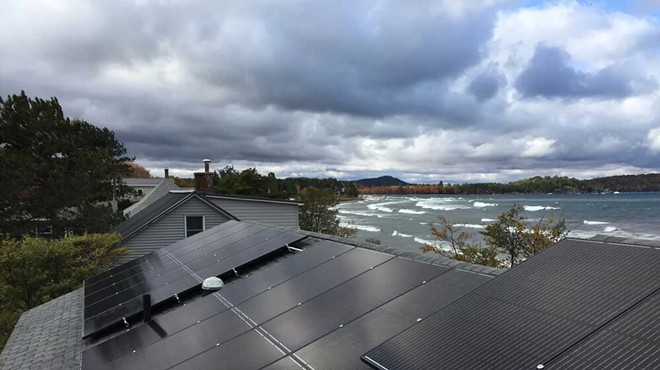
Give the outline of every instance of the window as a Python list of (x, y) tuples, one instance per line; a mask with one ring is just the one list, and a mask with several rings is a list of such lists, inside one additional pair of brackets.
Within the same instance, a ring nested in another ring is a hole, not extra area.
[(204, 216), (186, 216), (185, 219), (186, 237), (189, 237), (205, 230), (204, 223)]

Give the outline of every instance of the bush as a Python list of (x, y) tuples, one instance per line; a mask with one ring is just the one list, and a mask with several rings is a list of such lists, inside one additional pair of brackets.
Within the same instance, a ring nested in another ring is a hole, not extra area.
[(117, 234), (87, 234), (68, 237), (61, 239), (47, 239), (28, 237), (18, 240), (0, 240), (0, 345), (3, 346), (16, 321), (22, 312), (73, 290), (80, 286), (84, 280), (113, 265), (119, 257), (127, 253), (127, 249), (121, 246), (121, 236)]

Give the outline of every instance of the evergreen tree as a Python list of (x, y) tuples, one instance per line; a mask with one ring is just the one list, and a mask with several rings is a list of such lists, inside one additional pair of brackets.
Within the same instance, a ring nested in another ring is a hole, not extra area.
[(127, 163), (133, 160), (125, 156), (126, 150), (122, 144), (116, 140), (114, 133), (106, 128), (99, 128), (85, 121), (66, 118), (56, 97), (46, 100), (38, 98), (32, 99), (22, 92), (4, 99), (0, 98), (0, 171), (3, 190), (0, 194), (0, 234), (14, 237), (33, 233), (38, 224), (43, 226), (55, 236), (61, 236), (68, 230), (76, 233), (108, 231), (111, 227), (122, 220), (121, 212), (113, 210), (112, 201), (122, 197), (131, 190), (121, 184), (121, 178), (128, 170)]

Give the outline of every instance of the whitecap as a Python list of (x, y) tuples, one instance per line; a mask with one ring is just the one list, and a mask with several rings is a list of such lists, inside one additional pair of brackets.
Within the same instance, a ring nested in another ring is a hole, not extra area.
[(399, 213), (410, 214), (424, 214), (427, 212), (423, 211), (417, 211), (409, 209), (399, 209), (398, 211)]
[(613, 226), (608, 226), (606, 227), (605, 227), (603, 231), (606, 232), (612, 232), (616, 230), (617, 230), (617, 228)]
[(474, 207), (477, 208), (493, 207), (498, 206), (498, 204), (492, 203), (488, 203), (477, 201), (476, 200), (473, 204)]
[(455, 226), (466, 228), (483, 229), (485, 229), (485, 227), (484, 225), (476, 224), (455, 224)]
[(543, 206), (531, 206), (525, 205), (524, 208), (525, 211), (533, 212), (537, 211), (546, 210), (555, 210), (560, 209), (559, 207)]
[(414, 237), (414, 241), (420, 244), (429, 245), (430, 245), (438, 249), (450, 250), (450, 246), (446, 243), (445, 243), (438, 241), (425, 239), (417, 237)]
[(382, 229), (372, 226), (368, 225), (364, 225), (345, 223), (340, 223), (340, 226), (349, 228), (353, 228), (364, 231), (371, 232), (380, 232), (381, 230)]
[(393, 212), (393, 209), (383, 206), (384, 203), (379, 203), (375, 204), (371, 204), (367, 206), (367, 208), (384, 212), (391, 213)]
[(609, 224), (609, 222), (601, 221), (596, 221), (584, 220), (583, 223), (587, 225), (604, 225)]
[(482, 217), (481, 222), (496, 222), (497, 220), (498, 219), (487, 218), (483, 218)]
[(355, 211), (343, 209), (339, 209), (338, 212), (340, 214), (345, 214), (361, 216), (370, 217), (378, 217), (379, 215), (375, 213), (369, 212)]
[(428, 209), (448, 211), (460, 209), (468, 209), (473, 208), (468, 205), (456, 204), (446, 204), (454, 200), (445, 198), (439, 199), (431, 199), (420, 201), (415, 204), (418, 207)]
[(392, 236), (398, 236), (406, 238), (410, 238), (414, 236), (412, 235), (401, 233), (399, 233), (396, 229), (392, 234)]

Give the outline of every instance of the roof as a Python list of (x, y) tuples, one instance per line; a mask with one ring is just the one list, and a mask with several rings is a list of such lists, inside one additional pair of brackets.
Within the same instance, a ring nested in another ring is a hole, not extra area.
[(82, 315), (82, 289), (78, 289), (72, 292), (57, 298), (23, 313), (15, 327), (0, 357), (0, 368), (5, 369), (25, 370), (54, 369), (76, 369), (80, 366), (83, 341), (80, 334), (81, 326), (80, 322)]
[(165, 178), (123, 178), (122, 180), (127, 186), (134, 187), (155, 187), (165, 180)]
[(237, 218), (211, 202), (205, 200), (199, 193), (193, 192), (183, 192), (175, 190), (169, 192), (156, 200), (139, 212), (133, 214), (126, 220), (116, 227), (115, 231), (121, 234), (123, 239), (127, 238), (174, 209), (179, 205), (191, 198), (195, 197), (203, 201), (212, 208), (232, 219)]
[(394, 369), (404, 366), (417, 369), (465, 368), (544, 369), (568, 368), (573, 369), (641, 369), (660, 367), (660, 276), (660, 247), (589, 240), (565, 239), (497, 278), (479, 287), (453, 303), (442, 308), (423, 321), (364, 354), (363, 359), (375, 368)]
[[(169, 281), (168, 288), (178, 284), (181, 303), (165, 291), (164, 305), (154, 306), (152, 321), (141, 323), (141, 313), (128, 317), (129, 329), (121, 325), (104, 329), (80, 343), (84, 310), (69, 310), (64, 303), (76, 296), (66, 295), (23, 314), (0, 359), (12, 357), (12, 366), (25, 366), (36, 357), (47, 358), (82, 350), (82, 369), (137, 368), (192, 368), (337, 369), (366, 368), (364, 361), (384, 365), (376, 368), (534, 368), (541, 363), (547, 368), (620, 368), (624, 360), (629, 368), (658, 367), (660, 349), (657, 335), (660, 331), (660, 278), (656, 272), (660, 261), (660, 248), (636, 244), (621, 244), (568, 238), (507, 272), (484, 270), (470, 264), (454, 264), (430, 254), (425, 262), (384, 253), (389, 247), (311, 233), (285, 230), (250, 223), (230, 221), (164, 248), (158, 256), (170, 258), (186, 273), (165, 281), (158, 272), (169, 262), (133, 262), (86, 281), (86, 288), (99, 284), (113, 298), (113, 283), (122, 284), (121, 273), (134, 272), (132, 291), (140, 287), (139, 279), (148, 279), (152, 298), (160, 295), (157, 282)], [(63, 344), (27, 353), (21, 350), (21, 338), (29, 338), (45, 318), (31, 313), (50, 311), (46, 320), (63, 315), (77, 316), (71, 331), (60, 329), (39, 332), (39, 343), (52, 343), (59, 334)], [(199, 285), (199, 277), (219, 272), (226, 285), (216, 294), (200, 295), (198, 289), (186, 290), (187, 284)], [(225, 269), (240, 263), (236, 273)], [(40, 368), (57, 368), (45, 362)], [(189, 275), (194, 281), (179, 283)], [(224, 253), (234, 247), (235, 254)]]
[(240, 200), (260, 202), (273, 203), (285, 204), (298, 205), (303, 205), (303, 203), (299, 201), (282, 199), (250, 196), (228, 195), (216, 193), (206, 191), (202, 193), (206, 196), (215, 198), (228, 199)]
[(128, 216), (133, 215), (139, 212), (170, 192), (171, 191), (179, 188), (176, 184), (172, 178), (166, 178), (161, 181), (155, 188), (139, 200), (139, 201), (127, 208), (123, 211), (124, 215)]

